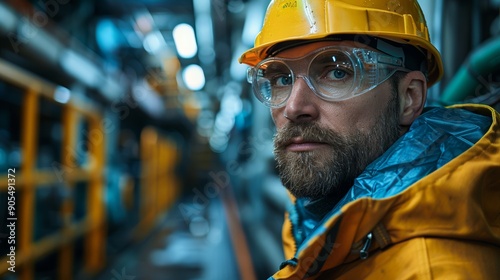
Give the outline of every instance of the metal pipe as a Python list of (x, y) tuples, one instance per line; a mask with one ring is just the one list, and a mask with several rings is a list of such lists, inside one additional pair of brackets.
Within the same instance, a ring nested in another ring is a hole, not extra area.
[(447, 105), (460, 102), (470, 97), (474, 97), (481, 94), (481, 89), (485, 88), (489, 89), (488, 78), (485, 76), (497, 69), (500, 69), (500, 37), (495, 37), (484, 43), (471, 53), (467, 60), (464, 62), (443, 92), (440, 99), (443, 104)]

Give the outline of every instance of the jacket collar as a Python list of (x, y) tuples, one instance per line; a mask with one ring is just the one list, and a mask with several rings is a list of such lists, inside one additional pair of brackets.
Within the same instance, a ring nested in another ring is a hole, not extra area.
[(325, 230), (318, 228), (324, 221), (340, 213), (342, 207), (355, 200), (365, 197), (377, 199), (383, 199), (402, 192), (419, 180), (447, 163), (474, 145), (486, 132), (491, 124), (491, 117), (476, 114), (463, 109), (430, 108), (413, 123), (408, 132), (390, 147), (385, 153), (366, 168), (362, 174), (356, 179), (354, 184), (345, 196), (335, 205), (328, 206), (329, 198), (327, 197), (312, 201), (305, 199), (297, 199), (294, 204), (289, 210), (289, 215), (292, 226), (292, 233), (298, 248), (297, 254), (301, 249), (302, 245), (306, 245), (311, 238)]

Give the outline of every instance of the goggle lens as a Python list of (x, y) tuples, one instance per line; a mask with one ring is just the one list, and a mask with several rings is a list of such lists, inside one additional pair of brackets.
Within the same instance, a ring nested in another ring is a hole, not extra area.
[(310, 63), (308, 71), (308, 76), (313, 86), (319, 95), (330, 100), (340, 100), (344, 99), (357, 87), (356, 70), (357, 65), (344, 53), (338, 50), (328, 50), (318, 54)]
[[(249, 82), (253, 84), (253, 89), (257, 98), (266, 105), (272, 108), (279, 108), (285, 104), (291, 93), (297, 79), (302, 78), (313, 92), (321, 98), (328, 101), (339, 101), (351, 98), (369, 91), (387, 79), (398, 70), (409, 71), (403, 67), (402, 60), (370, 50), (345, 47), (327, 47), (311, 53), (303, 57), (294, 59), (288, 59), (271, 57), (262, 61), (253, 68), (249, 69), (247, 78)], [(298, 69), (300, 72), (295, 72), (291, 69)], [(299, 75), (295, 73), (305, 73)]]

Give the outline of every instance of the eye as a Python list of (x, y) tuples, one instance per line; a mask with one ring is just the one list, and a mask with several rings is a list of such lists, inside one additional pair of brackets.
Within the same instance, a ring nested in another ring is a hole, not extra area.
[(288, 86), (292, 84), (292, 79), (291, 75), (287, 74), (283, 74), (281, 75), (275, 75), (271, 80), (271, 84), (274, 86), (280, 86), (278, 87), (284, 86)]
[(350, 58), (346, 54), (335, 51), (329, 51), (319, 55), (311, 62), (310, 66), (309, 73), (312, 78), (319, 83), (330, 84), (336, 84), (349, 82), (354, 76), (353, 65)]
[(316, 81), (322, 84), (331, 84), (331, 85), (348, 82), (352, 77), (352, 71), (349, 70), (351, 69), (346, 69), (342, 67), (332, 66), (324, 68), (321, 72), (316, 75)]
[(348, 74), (346, 71), (339, 69), (333, 69), (333, 70), (328, 72), (326, 76), (328, 79), (335, 80), (335, 79), (340, 80), (345, 78)]

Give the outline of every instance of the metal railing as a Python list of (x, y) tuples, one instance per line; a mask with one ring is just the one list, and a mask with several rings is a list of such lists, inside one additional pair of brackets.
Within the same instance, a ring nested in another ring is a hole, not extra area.
[[(83, 256), (76, 261), (83, 261), (83, 274), (91, 276), (101, 271), (106, 264), (107, 222), (105, 201), (104, 197), (106, 181), (104, 172), (106, 168), (106, 140), (105, 122), (97, 106), (88, 102), (71, 100), (65, 103), (55, 102), (55, 95), (59, 87), (32, 74), (8, 62), (0, 60), (0, 82), (6, 83), (19, 89), (23, 92), (21, 111), (21, 142), (22, 160), (19, 170), (16, 170), (15, 184), (16, 202), (22, 208), (16, 209), (15, 256), (15, 271), (18, 279), (27, 280), (35, 279), (35, 263), (54, 253), (58, 252), (57, 270), (58, 278), (66, 280), (74, 278), (75, 256), (75, 244), (78, 239), (83, 239)], [(140, 139), (141, 172), (138, 208), (140, 221), (132, 227), (133, 236), (138, 240), (147, 236), (180, 195), (181, 185), (175, 170), (181, 155), (176, 143), (150, 125), (142, 129)], [(64, 197), (58, 214), (62, 222), (61, 228), (35, 241), (36, 190), (52, 185), (62, 185), (70, 194), (74, 191), (76, 184), (86, 184), (86, 214), (79, 219), (75, 219), (75, 205), (77, 197), (71, 195)], [(42, 98), (61, 105), (62, 113), (59, 121), (62, 130), (61, 157), (56, 167), (36, 167), (38, 152), (40, 109)], [(87, 148), (87, 162), (83, 164), (77, 162), (74, 152), (80, 144)], [(0, 278), (10, 271), (9, 256), (0, 256)], [(86, 137), (84, 144), (78, 137), (82, 123), (86, 123), (89, 133), (94, 137)], [(10, 182), (6, 179), (0, 181), (0, 192), (8, 192)], [(130, 203), (132, 194), (129, 180), (128, 191), (121, 197)]]
[[(85, 245), (84, 268), (90, 274), (98, 272), (105, 265), (106, 233), (105, 224), (106, 220), (102, 189), (104, 185), (103, 173), (105, 162), (105, 133), (101, 133), (99, 142), (94, 139), (87, 139), (88, 154), (90, 160), (87, 166), (79, 166), (74, 161), (74, 157), (71, 153), (72, 149), (62, 149), (60, 169), (58, 173), (51, 169), (40, 169), (36, 168), (38, 142), (40, 102), (43, 98), (54, 101), (54, 94), (58, 90), (58, 86), (43, 80), (20, 68), (0, 59), (0, 80), (24, 91), (21, 112), (21, 149), (23, 154), (20, 169), (16, 171), (15, 189), (18, 208), (16, 213), (17, 225), (15, 240), (15, 269), (19, 279), (34, 279), (36, 261), (41, 259), (57, 250), (59, 255), (58, 266), (58, 274), (60, 279), (71, 279), (73, 275), (74, 240), (83, 237)], [(34, 236), (34, 224), (36, 197), (36, 190), (48, 185), (61, 184), (71, 192), (77, 182), (83, 182), (87, 184), (87, 212), (84, 218), (77, 221), (73, 219), (74, 201), (70, 195), (63, 200), (61, 209), (62, 225), (60, 229), (35, 241)], [(70, 100), (62, 106), (61, 126), (63, 147), (74, 147), (76, 143), (76, 130), (79, 122), (86, 121), (90, 131), (103, 132), (102, 117), (98, 111), (85, 102), (75, 102)], [(7, 273), (10, 266), (8, 256), (0, 256), (0, 275)], [(0, 180), (0, 192), (7, 192), (8, 188), (7, 180)]]

